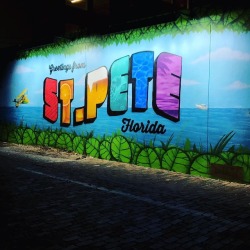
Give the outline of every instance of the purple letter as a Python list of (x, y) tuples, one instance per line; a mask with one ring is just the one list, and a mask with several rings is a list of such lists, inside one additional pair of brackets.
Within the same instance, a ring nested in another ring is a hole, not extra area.
[(162, 52), (158, 57), (156, 61), (156, 75), (154, 84), (153, 97), (154, 95), (153, 102), (153, 107), (156, 113), (173, 121), (176, 122), (180, 120), (180, 98), (181, 78), (181, 74), (182, 58), (179, 56), (165, 52)]

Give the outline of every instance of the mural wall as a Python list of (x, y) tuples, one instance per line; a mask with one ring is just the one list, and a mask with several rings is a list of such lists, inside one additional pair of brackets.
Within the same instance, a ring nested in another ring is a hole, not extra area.
[(250, 183), (250, 45), (250, 29), (247, 25), (249, 14), (228, 13), (223, 16), (213, 16), (197, 20), (187, 20), (181, 16), (176, 22), (147, 27), (118, 34), (112, 34), (99, 37), (82, 38), (72, 42), (49, 45), (20, 53), (19, 57), (8, 65), (8, 70), (1, 74), (0, 123), (0, 140), (24, 144), (55, 147), (103, 159), (112, 160), (195, 175), (214, 178), (226, 178)]

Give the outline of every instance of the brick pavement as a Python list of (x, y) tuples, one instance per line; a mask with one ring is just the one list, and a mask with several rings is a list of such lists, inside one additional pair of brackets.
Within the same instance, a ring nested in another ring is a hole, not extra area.
[(200, 178), (171, 172), (88, 158), (82, 158), (76, 155), (63, 154), (58, 156), (42, 152), (32, 152), (8, 144), (0, 147), (0, 193), (1, 215), (0, 248), (4, 250), (21, 249), (49, 249), (115, 249), (226, 249), (250, 249), (250, 185)]

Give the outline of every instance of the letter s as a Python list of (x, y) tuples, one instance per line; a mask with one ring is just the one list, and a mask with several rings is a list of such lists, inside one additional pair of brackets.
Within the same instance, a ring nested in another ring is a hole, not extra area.
[(58, 106), (57, 87), (57, 80), (49, 78), (45, 78), (44, 83), (44, 90), (43, 97), (44, 101), (43, 110), (43, 117), (47, 120), (52, 123), (56, 122), (56, 121), (58, 117)]

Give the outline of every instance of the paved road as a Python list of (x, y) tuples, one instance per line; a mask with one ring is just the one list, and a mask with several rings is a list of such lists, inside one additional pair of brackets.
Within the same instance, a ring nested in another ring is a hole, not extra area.
[(209, 179), (197, 178), (182, 174), (87, 158), (80, 158), (76, 155), (70, 157), (66, 154), (59, 157), (39, 153), (31, 153), (22, 149), (5, 144), (0, 146), (0, 204), (1, 214), (0, 249), (5, 250), (19, 249), (28, 250), (44, 249), (48, 250), (61, 249), (106, 249), (110, 250), (123, 249), (129, 250), (134, 249), (195, 249), (250, 249), (250, 185), (241, 184)]

